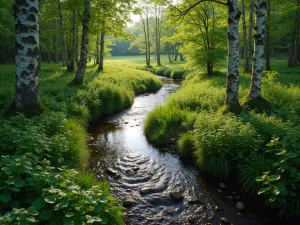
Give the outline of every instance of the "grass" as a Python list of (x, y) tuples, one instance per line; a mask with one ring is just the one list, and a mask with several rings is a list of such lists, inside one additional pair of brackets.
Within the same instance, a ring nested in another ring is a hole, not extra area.
[[(52, 167), (44, 168), (48, 170), (53, 170), (53, 168), (65, 167), (80, 171), (73, 181), (83, 189), (91, 189), (95, 184), (98, 188), (97, 191), (101, 191), (105, 196), (109, 196), (109, 190), (106, 182), (98, 182), (93, 174), (86, 171), (89, 159), (89, 154), (87, 146), (87, 133), (86, 128), (89, 122), (100, 117), (114, 114), (130, 106), (133, 102), (135, 95), (143, 93), (157, 91), (162, 85), (162, 81), (149, 72), (136, 69), (137, 63), (113, 59), (105, 61), (105, 69), (101, 72), (97, 72), (97, 66), (88, 64), (83, 86), (74, 86), (69, 85), (76, 74), (67, 72), (58, 64), (49, 64), (43, 63), (40, 75), (40, 85), (39, 89), (41, 104), (44, 109), (44, 113), (40, 116), (29, 119), (21, 115), (16, 115), (7, 119), (0, 117), (1, 124), (0, 129), (1, 134), (0, 141), (0, 151), (2, 155), (15, 156), (22, 156), (25, 152), (37, 157), (38, 164), (43, 158), (50, 161)], [(15, 65), (0, 65), (0, 115), (3, 115), (12, 102), (14, 97), (15, 75)], [(114, 224), (123, 224), (122, 217), (122, 209), (116, 206), (117, 201), (113, 200), (108, 203), (109, 207), (109, 220)], [(43, 184), (36, 192), (33, 198), (38, 198), (47, 187), (47, 184)], [(1, 179), (11, 179), (4, 173), (0, 172)], [(9, 211), (10, 206), (5, 204), (5, 211)]]
[[(226, 68), (217, 72), (211, 77), (207, 77), (202, 73), (198, 71), (191, 72), (186, 78), (180, 90), (173, 94), (167, 101), (165, 106), (156, 109), (148, 115), (145, 124), (145, 135), (151, 143), (163, 145), (169, 143), (171, 137), (176, 139), (179, 153), (182, 158), (190, 154), (191, 148), (193, 158), (199, 169), (213, 176), (225, 179), (238, 174), (238, 181), (244, 191), (256, 196), (258, 190), (261, 186), (255, 181), (256, 177), (269, 170), (276, 174), (273, 167), (267, 166), (280, 163), (270, 154), (264, 154), (269, 149), (265, 146), (274, 137), (278, 137), (286, 150), (300, 155), (299, 123), (300, 119), (300, 80), (299, 67), (287, 68), (287, 59), (279, 58), (272, 61), (273, 72), (264, 72), (262, 80), (262, 95), (264, 99), (258, 103), (250, 102), (252, 104), (260, 104), (261, 110), (255, 111), (251, 109), (253, 105), (245, 104), (242, 112), (237, 116), (222, 114), (221, 111), (224, 105), (226, 82)], [(251, 74), (240, 73), (239, 102), (247, 101), (249, 90)], [(273, 207), (285, 209), (291, 208), (296, 201), (282, 193), (281, 202), (277, 201), (275, 205), (269, 202)], [(299, 195), (293, 193), (294, 199), (300, 199)], [(177, 126), (173, 127), (168, 123), (173, 123), (175, 120)], [(297, 174), (300, 174), (299, 168), (294, 164), (293, 169), (297, 167)], [(293, 215), (300, 215), (300, 210), (297, 212), (293, 211)], [(266, 197), (264, 201), (268, 202), (270, 198)], [(241, 62), (239, 71), (243, 70)], [(253, 161), (250, 166), (249, 161)], [(284, 188), (289, 189), (288, 185)]]

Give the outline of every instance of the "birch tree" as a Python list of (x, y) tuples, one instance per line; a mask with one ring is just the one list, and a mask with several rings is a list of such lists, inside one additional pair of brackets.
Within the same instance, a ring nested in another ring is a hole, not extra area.
[(271, 15), (271, 0), (267, 0), (266, 2), (267, 4), (267, 8), (266, 23), (266, 39), (265, 37), (266, 44), (266, 48), (265, 52), (266, 56), (266, 69), (267, 71), (271, 71), (271, 63), (270, 59), (271, 57), (270, 40), (270, 33)]
[(265, 14), (267, 7), (267, 5), (266, 0), (257, 0), (256, 25), (256, 32), (254, 36), (255, 42), (254, 50), (253, 63), (251, 82), (250, 91), (249, 95), (250, 99), (257, 99), (261, 98), (261, 81), (263, 69), (265, 44), (264, 45), (265, 31)]
[(253, 57), (252, 52), (253, 43), (252, 45), (253, 36), (252, 38), (253, 23), (254, 9), (255, 3), (254, 5), (254, 0), (251, 0), (250, 4), (249, 17), (248, 33), (247, 44), (247, 51), (246, 55), (244, 69), (246, 70), (243, 72), (248, 72), (248, 73), (252, 72), (252, 59)]
[(27, 106), (33, 107), (33, 105), (39, 105), (39, 90), (38, 92), (39, 84), (39, 26), (39, 0), (22, 0), (24, 1), (15, 0), (13, 6), (13, 11), (15, 22), (16, 44), (16, 86), (14, 104), (16, 109), (19, 110)]
[(90, 11), (90, 0), (84, 0), (84, 9), (82, 25), (83, 26), (82, 31), (82, 35), (81, 50), (80, 59), (76, 75), (73, 81), (73, 83), (78, 84), (82, 84), (86, 68), (87, 61), (88, 55), (88, 49), (89, 31)]
[(242, 0), (242, 18), (243, 34), (243, 50), (244, 66), (244, 72), (247, 73), (249, 72), (247, 62), (248, 64), (248, 58), (247, 60), (248, 54), (247, 55), (248, 50), (247, 33), (246, 19), (245, 6), (245, 2), (246, 1)]

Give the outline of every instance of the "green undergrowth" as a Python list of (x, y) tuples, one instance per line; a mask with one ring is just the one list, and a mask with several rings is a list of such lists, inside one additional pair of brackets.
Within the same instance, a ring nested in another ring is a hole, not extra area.
[[(64, 224), (123, 224), (123, 207), (119, 207), (119, 201), (110, 195), (107, 183), (97, 181), (94, 175), (86, 170), (89, 159), (89, 154), (87, 146), (87, 134), (86, 127), (89, 122), (102, 116), (111, 115), (131, 105), (135, 96), (139, 94), (158, 90), (162, 85), (160, 80), (148, 72), (126, 67), (120, 63), (107, 61), (105, 70), (99, 73), (96, 66), (88, 65), (84, 83), (80, 86), (69, 85), (75, 74), (66, 72), (57, 64), (42, 64), (42, 69), (40, 77), (40, 97), (44, 112), (40, 117), (27, 118), (21, 114), (17, 114), (8, 118), (0, 117), (0, 153), (1, 157), (0, 162), (1, 167), (0, 174), (0, 224), (30, 224), (34, 223), (59, 225)], [(0, 80), (0, 113), (3, 114), (13, 100), (15, 78), (14, 77), (14, 65), (1, 65)]]
[[(262, 99), (258, 102), (249, 101), (248, 95), (251, 78), (249, 74), (240, 74), (240, 81), (239, 96), (242, 103), (238, 114), (224, 113), (224, 105), (226, 82), (226, 71), (221, 71), (210, 77), (194, 72), (189, 74), (179, 90), (170, 97), (164, 106), (160, 106), (148, 115), (144, 127), (145, 134), (149, 141), (156, 145), (164, 145), (176, 140), (179, 154), (183, 159), (195, 163), (200, 170), (218, 178), (225, 179), (235, 176), (242, 189), (250, 195), (263, 199), (268, 206), (281, 209), (284, 216), (300, 216), (300, 186), (299, 177), (300, 171), (299, 164), (300, 146), (300, 124), (300, 87), (299, 68), (286, 69), (281, 60), (275, 60), (277, 72), (270, 72), (264, 73), (262, 81)], [(273, 147), (272, 154), (267, 144), (276, 137), (281, 146)], [(257, 180), (260, 176), (264, 177)]]

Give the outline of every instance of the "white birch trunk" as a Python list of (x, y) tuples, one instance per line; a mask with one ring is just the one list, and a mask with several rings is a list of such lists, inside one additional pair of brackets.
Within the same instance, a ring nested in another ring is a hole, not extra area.
[(256, 34), (254, 35), (255, 41), (254, 51), (253, 62), (252, 74), (250, 92), (250, 98), (255, 99), (257, 99), (261, 97), (261, 81), (263, 69), (264, 57), (264, 50), (265, 46), (264, 42), (265, 34), (265, 14), (267, 6), (266, 1), (267, 0), (257, 0), (256, 25)]
[(39, 0), (25, 0), (21, 1), (15, 0), (13, 7), (15, 22), (16, 44), (16, 83), (15, 104), (16, 110), (21, 109), (28, 105), (39, 104), (39, 94), (38, 90), (39, 82), (39, 36)]
[(247, 58), (247, 70), (248, 72), (252, 72), (252, 57), (253, 59), (252, 50), (252, 46), (253, 46), (252, 42), (253, 36), (252, 38), (253, 21), (254, 4), (253, 0), (251, 0), (250, 7), (249, 19), (248, 36), (248, 45)]
[(84, 0), (84, 9), (83, 20), (82, 37), (81, 50), (80, 59), (77, 72), (75, 77), (74, 79), (74, 83), (81, 84), (83, 83), (83, 80), (86, 68), (87, 61), (88, 55), (88, 46), (89, 32), (90, 12), (90, 0)]
[(245, 4), (244, 0), (242, 0), (242, 17), (243, 33), (243, 49), (244, 65), (244, 72), (248, 73), (249, 72), (247, 62), (248, 64), (248, 48), (247, 35), (246, 18), (245, 8)]
[(239, 38), (238, 34), (240, 14), (241, 15), (238, 9), (238, 0), (228, 0), (228, 45), (227, 68), (227, 77), (226, 90), (226, 94), (225, 105), (238, 105), (239, 103), (238, 91), (239, 87)]

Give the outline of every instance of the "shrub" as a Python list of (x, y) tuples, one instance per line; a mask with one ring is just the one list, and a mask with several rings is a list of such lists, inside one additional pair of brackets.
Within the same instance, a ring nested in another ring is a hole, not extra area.
[(96, 185), (87, 189), (83, 189), (75, 183), (78, 173), (74, 170), (52, 167), (50, 161), (43, 159), (38, 155), (30, 153), (26, 153), (22, 155), (1, 156), (0, 163), (1, 168), (0, 175), (0, 188), (2, 192), (0, 195), (1, 207), (1, 212), (7, 213), (0, 217), (1, 224), (28, 224), (34, 222), (57, 225), (70, 223), (79, 224), (87, 223), (102, 224), (123, 224), (118, 222), (120, 215), (122, 215), (122, 208), (116, 205), (117, 201), (113, 197), (105, 195), (101, 190), (101, 186)]
[(258, 148), (261, 141), (252, 126), (248, 123), (244, 124), (235, 117), (230, 115), (214, 114), (207, 112), (201, 112), (197, 118), (194, 131), (195, 143), (196, 150), (194, 155), (195, 155), (197, 164), (201, 170), (207, 171), (210, 174), (217, 177), (228, 178), (233, 169), (233, 162), (244, 158), (250, 152)]
[(270, 149), (266, 153), (266, 157), (270, 162), (272, 166), (268, 171), (263, 172), (256, 180), (262, 187), (258, 192), (259, 195), (263, 194), (265, 197), (265, 202), (269, 205), (281, 209), (280, 215), (284, 215), (288, 217), (291, 217), (295, 216), (300, 217), (300, 196), (299, 192), (300, 188), (299, 151), (292, 149), (288, 149), (279, 142), (279, 138), (275, 138), (267, 145)]
[(195, 142), (193, 135), (189, 133), (184, 133), (186, 134), (181, 135), (180, 139), (178, 141), (177, 146), (179, 153), (180, 157), (184, 160), (188, 160), (192, 162), (194, 150), (195, 150), (194, 142)]
[(187, 71), (182, 69), (180, 70), (173, 70), (171, 74), (171, 78), (174, 79), (184, 79), (184, 75), (185, 75)]

